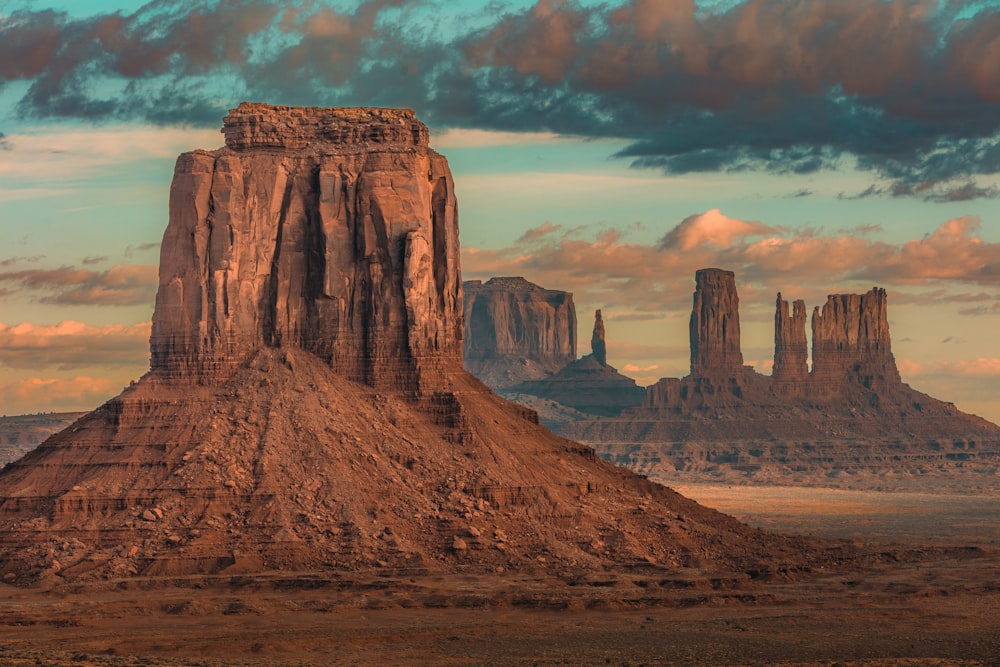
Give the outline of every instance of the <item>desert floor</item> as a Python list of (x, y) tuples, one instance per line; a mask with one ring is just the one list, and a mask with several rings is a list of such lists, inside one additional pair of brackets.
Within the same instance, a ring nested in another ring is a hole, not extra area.
[(289, 574), (252, 581), (233, 578), (28, 589), (0, 585), (0, 665), (555, 665), (731, 665), (735, 664), (880, 665), (996, 665), (1000, 656), (1000, 498), (754, 487), (686, 486), (677, 490), (763, 528), (864, 541), (872, 554), (903, 554), (898, 563), (884, 557), (863, 570), (835, 569), (760, 582), (693, 572), (678, 580), (641, 572), (547, 579), (523, 574), (411, 578), (401, 574), (325, 578)]

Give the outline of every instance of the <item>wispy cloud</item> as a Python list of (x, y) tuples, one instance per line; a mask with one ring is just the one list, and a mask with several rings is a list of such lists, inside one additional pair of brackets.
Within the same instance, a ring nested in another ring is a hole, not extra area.
[(107, 378), (96, 378), (85, 375), (69, 379), (51, 378), (33, 378), (7, 382), (0, 382), (0, 400), (5, 414), (18, 414), (26, 412), (51, 411), (79, 411), (93, 409), (114, 395), (122, 389), (122, 384)]
[(153, 304), (158, 278), (158, 268), (154, 265), (138, 265), (124, 264), (114, 266), (103, 272), (67, 266), (54, 269), (28, 269), (0, 272), (0, 283), (16, 285), (22, 290), (36, 295), (39, 302), (52, 304), (67, 305), (124, 306)]

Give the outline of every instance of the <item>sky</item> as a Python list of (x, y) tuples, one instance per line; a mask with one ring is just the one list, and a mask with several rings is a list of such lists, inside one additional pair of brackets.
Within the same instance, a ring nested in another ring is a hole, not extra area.
[(1000, 423), (1000, 2), (952, 0), (634, 0), (584, 1), (304, 0), (275, 3), (258, 0), (0, 0), (0, 414), (92, 409), (145, 372), (159, 253), (174, 160), (181, 151), (221, 146), (221, 118), (242, 100), (310, 106), (387, 106), (412, 108), (431, 129), (433, 146), (449, 158), (459, 203), (464, 278), (519, 275), (548, 288), (573, 291), (585, 342), (593, 309), (603, 309), (610, 362), (643, 384), (687, 374), (689, 358), (687, 327), (695, 269), (713, 266), (735, 271), (740, 298), (744, 358), (762, 372), (771, 372), (775, 293), (820, 307), (828, 294), (886, 288), (894, 354), (905, 383)]

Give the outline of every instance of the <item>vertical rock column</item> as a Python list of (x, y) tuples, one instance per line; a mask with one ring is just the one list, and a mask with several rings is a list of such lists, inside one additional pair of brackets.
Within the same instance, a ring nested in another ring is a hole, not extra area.
[(804, 393), (809, 377), (808, 368), (808, 348), (806, 336), (806, 310), (804, 300), (795, 300), (789, 313), (789, 301), (783, 300), (779, 292), (776, 299), (774, 366), (772, 376), (776, 392), (787, 395), (799, 395)]
[(713, 268), (696, 271), (696, 289), (693, 296), (693, 307), (690, 322), (691, 376), (695, 378), (733, 378), (742, 375), (743, 361), (740, 344), (740, 329), (738, 307), (738, 300), (734, 272)]
[(607, 366), (607, 354), (605, 334), (605, 330), (602, 315), (602, 311), (599, 309), (595, 311), (595, 320), (591, 343), (592, 352), (594, 359), (602, 365)]

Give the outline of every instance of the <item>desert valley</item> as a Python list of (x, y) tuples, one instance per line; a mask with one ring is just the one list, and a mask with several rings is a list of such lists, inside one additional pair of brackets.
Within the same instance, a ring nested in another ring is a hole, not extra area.
[(641, 388), (610, 365), (605, 341), (614, 324), (596, 312), (590, 354), (578, 359), (573, 295), (512, 277), (463, 285), (459, 257), (457, 198), (447, 160), (428, 146), (428, 130), (411, 111), (401, 109), (286, 107), (244, 102), (224, 119), (225, 147), (183, 153), (176, 162), (161, 252), (149, 372), (90, 413), (6, 418), (0, 424), (5, 464), (0, 474), (0, 665), (664, 664), (993, 665), (1000, 650), (999, 427), (902, 384), (891, 352), (885, 290), (832, 297), (812, 315), (812, 369), (807, 366), (805, 305), (776, 298), (774, 375), (762, 376), (742, 363), (736, 275), (710, 267), (696, 274), (690, 330), (691, 375)]

